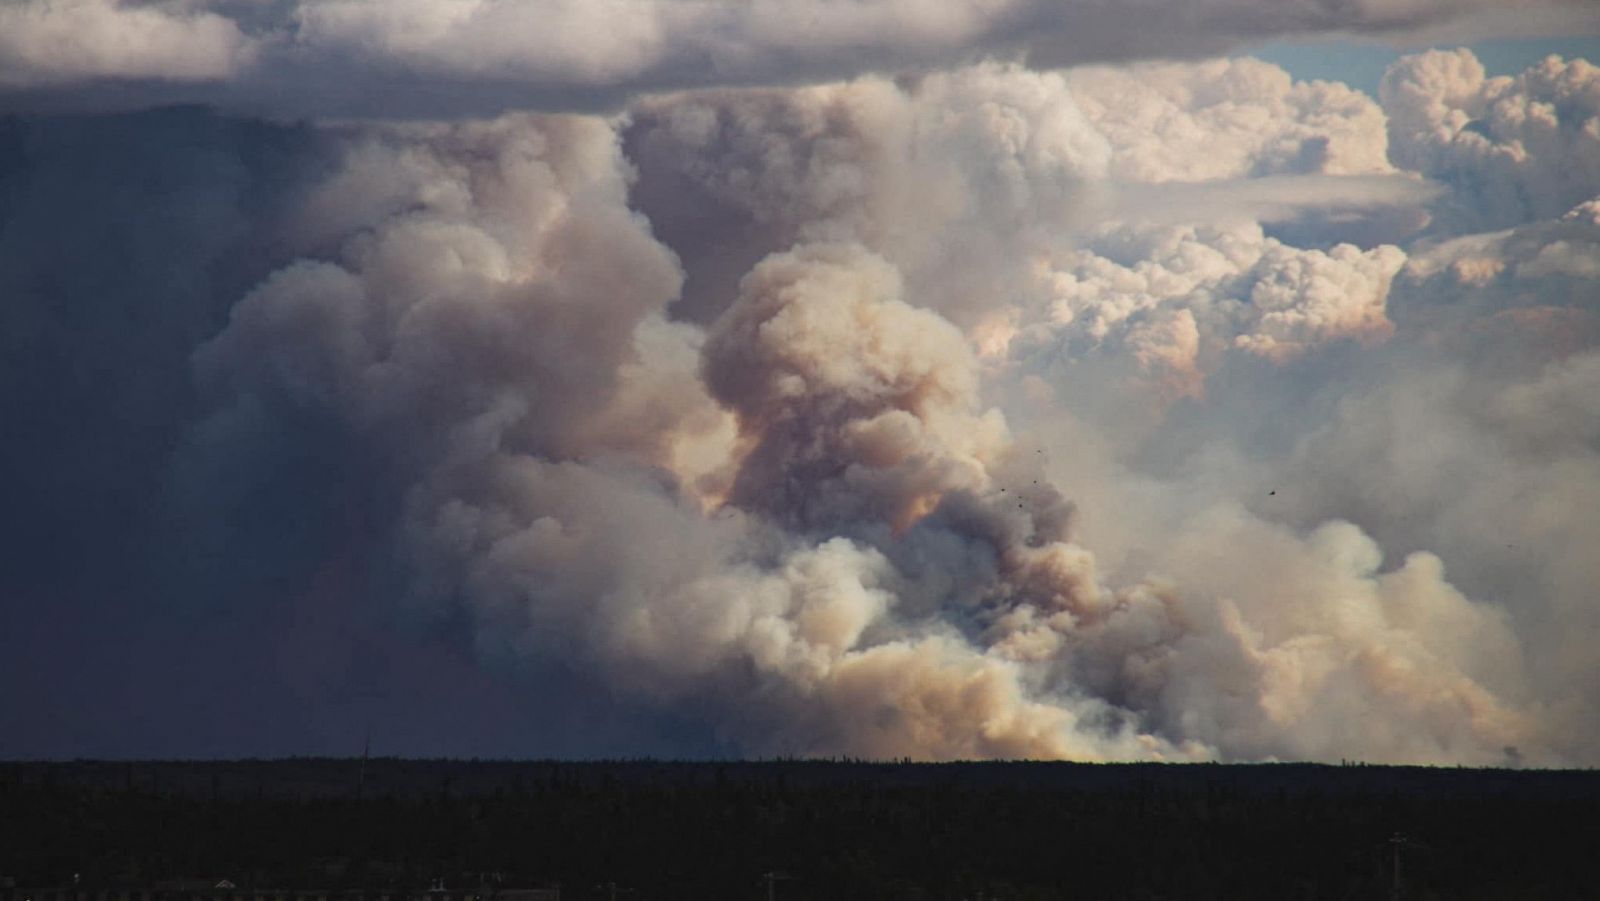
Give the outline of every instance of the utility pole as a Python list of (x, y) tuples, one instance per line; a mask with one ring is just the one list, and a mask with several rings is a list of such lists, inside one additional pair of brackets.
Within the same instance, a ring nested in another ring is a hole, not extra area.
[(775, 901), (775, 885), (778, 880), (791, 878), (784, 874), (774, 871), (770, 871), (763, 874), (761, 878), (765, 881), (767, 891), (766, 894), (767, 901)]
[(1401, 897), (1401, 857), (1400, 852), (1401, 848), (1407, 841), (1404, 835), (1397, 832), (1388, 840), (1392, 847), (1393, 861), (1391, 896), (1391, 901), (1398, 901)]
[(357, 798), (358, 802), (364, 800), (364, 790), (367, 766), (370, 752), (370, 729), (365, 735), (363, 752), (360, 764), (358, 778), (358, 789)]

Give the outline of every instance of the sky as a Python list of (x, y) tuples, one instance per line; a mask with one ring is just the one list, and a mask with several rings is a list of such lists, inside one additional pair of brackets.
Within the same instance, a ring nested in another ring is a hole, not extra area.
[(1600, 169), (1600, 10), (1555, 0), (1197, 0), (773, 0), (18, 0), (0, 15), (0, 759), (351, 755), (522, 757), (888, 757), (1595, 766), (1600, 746)]

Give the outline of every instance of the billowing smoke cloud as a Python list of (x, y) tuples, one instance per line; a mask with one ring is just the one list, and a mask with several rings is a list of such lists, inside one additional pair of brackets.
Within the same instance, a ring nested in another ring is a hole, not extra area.
[[(1013, 339), (1033, 353), (1073, 345), (1072, 357), (1109, 345), (1174, 395), (1198, 395), (1218, 355), (1233, 350), (1284, 360), (1329, 340), (1382, 338), (1390, 327), (1383, 308), (1391, 279), (1406, 258), (1396, 247), (1299, 249), (1267, 237), (1257, 219), (1294, 219), (1304, 208), (1343, 208), (1359, 222), (1395, 203), (1416, 210), (1433, 192), (1414, 178), (1388, 174), (1383, 116), (1370, 100), (1341, 86), (1292, 84), (1283, 71), (1255, 60), (1074, 72), (1070, 78), (987, 65), (930, 76), (907, 90), (877, 79), (803, 90), (702, 93), (642, 103), (634, 115), (629, 146), (643, 173), (637, 200), (686, 262), (690, 278), (678, 315), (701, 319), (715, 312), (747, 264), (796, 241), (845, 239), (864, 243), (901, 268), (917, 301), (965, 326), (986, 356), (1004, 356)], [(1163, 144), (1138, 123), (1160, 122), (1173, 131)], [(1204, 153), (1160, 151), (1158, 147), (1205, 147)]]
[[(336, 262), (298, 264), (275, 275), (237, 306), (230, 325), (197, 356), (204, 382), (228, 401), (215, 424), (284, 407), (336, 418), (355, 440), (375, 442), (404, 500), (394, 538), (405, 555), (413, 604), (464, 603), (478, 619), (485, 644), (576, 655), (627, 688), (672, 699), (696, 693), (782, 729), (736, 735), (754, 747), (944, 756), (1125, 756), (1158, 750), (1164, 743), (1107, 726), (1079, 728), (1077, 711), (1031, 698), (1013, 661), (985, 654), (937, 617), (922, 626), (890, 617), (902, 576), (870, 543), (812, 533), (910, 525), (945, 493), (983, 488), (983, 459), (1003, 446), (1004, 423), (975, 413), (976, 373), (961, 334), (941, 318), (901, 303), (893, 270), (859, 250), (826, 248), (762, 263), (702, 352), (708, 385), (736, 416), (740, 432), (729, 435), (695, 376), (696, 333), (658, 318), (677, 285), (671, 258), (626, 208), (613, 133), (596, 120), (517, 118), (487, 125), (396, 131), (403, 150), (366, 143), (352, 153), (372, 209), (395, 197), (400, 208), (349, 239)], [(686, 443), (725, 453), (730, 503), (711, 514), (718, 473), (674, 455)], [(643, 423), (607, 408), (671, 410)], [(350, 180), (338, 175), (329, 184), (348, 205)], [(1061, 517), (1040, 499), (1041, 523)]]
[[(1022, 376), (1067, 391), (1078, 370), (1035, 366), (1036, 355), (1130, 360), (1175, 397), (1199, 397), (1219, 355), (1240, 354), (1282, 367), (1328, 341), (1381, 342), (1393, 332), (1385, 301), (1406, 256), (1395, 247), (1295, 249), (1241, 223), (1073, 228), (1069, 208), (1104, 178), (1120, 146), (1081, 115), (1065, 79), (984, 66), (927, 79), (910, 90), (873, 80), (837, 87), (676, 97), (643, 106), (629, 127), (642, 175), (703, 193), (756, 224), (762, 254), (723, 303), (696, 313), (705, 329), (664, 318), (681, 280), (674, 260), (627, 207), (628, 186), (617, 133), (594, 119), (513, 118), (480, 125), (392, 127), (359, 139), (313, 209), (366, 210), (328, 262), (291, 266), (255, 290), (198, 358), (203, 379), (228, 402), (218, 419), (309, 408), (373, 447), (399, 504), (390, 534), (414, 606), (469, 609), (485, 654), (565, 655), (631, 694), (701, 707), (742, 748), (923, 756), (1324, 757), (1347, 753), (1391, 759), (1495, 761), (1509, 744), (1553, 754), (1538, 718), (1516, 707), (1530, 695), (1520, 644), (1503, 612), (1464, 597), (1425, 551), (1386, 571), (1376, 543), (1351, 523), (1323, 524), (1302, 535), (1226, 505), (1198, 508), (1147, 562), (1152, 575), (1109, 580), (1074, 534), (1075, 512), (1046, 475), (1046, 448), (1017, 443), (1002, 413), (985, 406), (983, 337), (999, 382)], [(938, 252), (986, 225), (1008, 239), (978, 246), (977, 265), (996, 272), (1043, 253), (1022, 275), (1048, 298), (1042, 319), (1004, 295), (918, 299), (903, 271), (937, 282)], [(942, 192), (914, 192), (886, 176), (899, 165), (944, 176)], [(1016, 336), (994, 340), (995, 311), (1011, 316)]]
[(1385, 307), (1392, 279), (1405, 262), (1405, 253), (1388, 244), (1366, 251), (1345, 243), (1326, 251), (1294, 248), (1265, 236), (1257, 223), (1174, 226), (1121, 226), (1088, 233), (1083, 247), (1057, 259), (1042, 275), (1052, 300), (1037, 321), (1022, 320), (1013, 355), (1038, 354), (1085, 362), (1108, 358), (1136, 362), (1138, 373), (1171, 396), (1203, 396), (1206, 373), (1217, 368), (1224, 353), (1245, 353), (1284, 363), (1333, 340), (1380, 341), (1393, 332)]
[[(1407, 267), (1407, 314), (1438, 317), (1441, 305), (1465, 306), (1486, 317), (1529, 320), (1543, 313), (1559, 318), (1575, 329), (1567, 352), (1586, 346), (1585, 333), (1592, 331), (1596, 313), (1593, 289), (1600, 272), (1595, 263), (1600, 250), (1600, 196), (1578, 205), (1558, 217), (1503, 230), (1431, 241), (1419, 247)], [(1553, 330), (1548, 337), (1560, 337)]]
[(1553, 218), (1595, 195), (1600, 182), (1600, 68), (1582, 59), (1567, 61), (1553, 56), (1517, 76), (1487, 77), (1483, 66), (1469, 50), (1432, 51), (1404, 59), (1388, 71), (1380, 88), (1396, 163), (1452, 185), (1456, 189), (1444, 211), (1456, 231), (1504, 227), (1532, 220)]
[(1384, 113), (1369, 97), (1340, 83), (1292, 81), (1282, 69), (1255, 59), (1239, 58), (1192, 64), (1169, 64), (1077, 70), (1070, 78), (1072, 94), (1096, 128), (1106, 135), (1115, 148), (1110, 175), (1123, 181), (1162, 182), (1293, 174), (1380, 174), (1394, 171), (1387, 158)]
[[(1410, 234), (1424, 218), (1417, 208), (1434, 193), (1429, 185), (1379, 166), (1385, 141), (1382, 117), (1370, 101), (1355, 92), (1292, 85), (1283, 71), (1254, 60), (1152, 70), (1152, 87), (1142, 95), (1126, 90), (1119, 75), (1097, 70), (1062, 76), (994, 64), (930, 75), (907, 89), (877, 78), (809, 89), (705, 92), (642, 102), (635, 109), (627, 141), (642, 174), (635, 199), (685, 261), (689, 279), (676, 315), (704, 320), (731, 297), (738, 278), (756, 261), (799, 240), (861, 241), (900, 267), (916, 300), (970, 329), (987, 353), (997, 349), (1028, 320), (1076, 315), (1061, 302), (1059, 269), (1074, 267), (1077, 248), (1064, 237), (1106, 217), (1179, 225), (1228, 214), (1262, 246), (1257, 220), (1296, 220), (1308, 209), (1340, 211), (1344, 218), (1331, 231), (1342, 239)], [(1281, 330), (1308, 319), (1287, 306), (1379, 308), (1377, 316), (1343, 311), (1333, 318), (1381, 331), (1383, 293), (1398, 263), (1385, 251), (1386, 263), (1361, 276), (1360, 298), (1315, 300), (1286, 286), (1275, 289)], [(1196, 284), (1235, 280), (1262, 255), (1242, 248), (1207, 276), (1200, 261), (1183, 262)], [(1180, 145), (1207, 151), (1156, 157), (1138, 122), (1175, 121)], [(1313, 312), (1312, 332), (1334, 337), (1343, 326)], [(1369, 149), (1326, 154), (1332, 133)], [(1384, 218), (1414, 223), (1397, 229)], [(1303, 147), (1320, 148), (1309, 162)]]
[[(1487, 0), (1292, 0), (1198, 0), (1184, 6), (1179, 27), (1159, 27), (1176, 15), (1167, 0), (1139, 0), (1110, 5), (1089, 0), (777, 0), (685, 2), (678, 0), (287, 0), (263, 4), (236, 0), (21, 0), (0, 13), (0, 85), (29, 90), (11, 101), (26, 104), (126, 105), (143, 101), (220, 102), (282, 114), (459, 116), (523, 108), (615, 107), (629, 96), (672, 88), (788, 83), (879, 71), (923, 70), (964, 63), (986, 54), (1026, 56), (1039, 66), (1221, 53), (1241, 41), (1316, 33), (1397, 34), (1452, 25), (1469, 33), (1476, 19), (1505, 5)], [(1592, 9), (1580, 0), (1522, 0), (1523, 17), (1595, 25)]]
[[(684, 717), (737, 751), (888, 756), (1206, 759), (1360, 758), (1420, 762), (1592, 762), (1600, 745), (1600, 712), (1581, 689), (1596, 676), (1592, 498), (1600, 502), (1595, 308), (1599, 219), (1584, 188), (1587, 64), (1551, 62), (1506, 82), (1473, 78), (1469, 55), (1406, 58), (1388, 74), (1381, 105), (1343, 85), (1294, 83), (1282, 70), (1250, 59), (1043, 72), (999, 62), (803, 86), (683, 90), (641, 98), (616, 118), (519, 112), (475, 121), (320, 124), (288, 190), (242, 239), (269, 262), (203, 296), (243, 297), (187, 337), (200, 410), (160, 462), (176, 533), (225, 573), (239, 542), (204, 543), (216, 507), (262, 503), (236, 487), (287, 445), (317, 476), (287, 486), (342, 513), (306, 541), (316, 577), (284, 577), (310, 603), (334, 590), (373, 599), (419, 630), (461, 631), (488, 669), (575, 671), (627, 702)], [(368, 113), (363, 77), (438, 87), (419, 109), (462, 86), (586, 102), (651, 86), (784, 81), (881, 48), (891, 63), (939, 63), (974, 48), (1021, 47), (1041, 57), (1154, 51), (1093, 6), (865, 4), (807, 27), (805, 6), (646, 5), (622, 27), (604, 3), (546, 7), (538, 46), (521, 42), (531, 8), (502, 3), (118, 4), (79, 1), (15, 6), (13, 24), (44, 36), (66, 16), (137, 22), (149, 39), (193, 45), (192, 69), (163, 71), (133, 43), (110, 53), (85, 26), (57, 53), (0, 55), (9, 84), (72, 97), (83, 79), (194, 81), (200, 93), (285, 90), (273, 66), (355, 74), (340, 102)], [(1283, 29), (1413, 27), (1456, 11), (1445, 4), (1205, 4), (1194, 14), (1198, 41)], [(1488, 159), (1516, 158), (1520, 206), (1465, 207), (1464, 175)], [(864, 37), (903, 19), (920, 25), (886, 47)]]
[[(1086, 121), (1059, 74), (1030, 72), (1011, 66), (983, 65), (926, 77), (909, 91), (881, 78), (803, 89), (695, 93), (642, 102), (633, 113), (629, 150), (642, 171), (637, 202), (686, 261), (690, 280), (677, 312), (686, 318), (705, 319), (727, 303), (742, 272), (761, 257), (804, 241), (861, 242), (907, 273), (917, 304), (934, 308), (963, 325), (993, 309), (995, 296), (1025, 290), (1014, 262), (1051, 240), (1080, 213), (1092, 181), (1104, 178), (1111, 150), (1104, 137)], [(710, 210), (709, 228), (699, 221)]]

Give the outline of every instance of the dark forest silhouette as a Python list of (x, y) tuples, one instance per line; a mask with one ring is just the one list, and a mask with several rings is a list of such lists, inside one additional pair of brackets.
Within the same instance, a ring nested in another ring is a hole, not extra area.
[(1594, 839), (1600, 804), (1600, 773), (1314, 765), (1097, 765), (1040, 763), (878, 764), (847, 761), (782, 761), (755, 763), (416, 761), (379, 758), (368, 761), (305, 759), (264, 762), (0, 763), (0, 879), (0, 892), (19, 901), (41, 887), (76, 886), (86, 891), (177, 885), (173, 880), (230, 879), (242, 899), (267, 891), (394, 893), (560, 885), (562, 898), (690, 899), (851, 899), (1347, 899), (1392, 897), (1400, 860), (1399, 897), (1442, 899), (1600, 898)]

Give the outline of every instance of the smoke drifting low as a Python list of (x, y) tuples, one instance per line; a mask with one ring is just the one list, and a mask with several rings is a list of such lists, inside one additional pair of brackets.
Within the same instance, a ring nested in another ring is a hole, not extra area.
[[(1600, 751), (1593, 516), (1600, 499), (1600, 330), (1597, 321), (1600, 69), (1553, 59), (1514, 79), (1491, 79), (1462, 51), (1407, 57), (1389, 71), (1379, 100), (1244, 59), (1043, 72), (989, 61), (904, 77), (651, 93), (612, 117), (519, 112), (462, 122), (335, 122), (288, 129), (268, 161), (236, 155), (173, 177), (206, 198), (235, 185), (218, 248), (185, 240), (131, 248), (174, 267), (218, 273), (214, 286), (134, 286), (169, 314), (135, 325), (180, 348), (191, 398), (139, 463), (173, 558), (205, 557), (207, 595), (252, 608), (359, 596), (360, 617), (458, 637), (489, 673), (564, 672), (640, 710), (662, 712), (737, 753), (1104, 759), (1359, 759), (1441, 763), (1593, 763)], [(781, 81), (860, 45), (850, 16), (754, 76), (762, 36), (800, 13), (756, 6), (712, 29), (689, 18), (732, 14), (718, 5), (666, 5), (607, 35), (618, 51), (570, 60), (489, 39), (519, 8), (494, 4), (285, 4), (251, 18), (225, 4), (70, 2), (8, 8), (14, 35), (110, 16), (130, 19), (148, 39), (112, 54), (86, 24), (50, 54), (0, 45), (0, 77), (29, 91), (103, 77), (244, 85), (273, 60), (344, 52), (375, 70), (630, 90), (645, 75), (665, 85)], [(856, 12), (922, 22), (892, 54), (943, 62), (946, 47), (1025, 46), (1045, 55), (1081, 38), (994, 30), (1050, 17), (1025, 3), (945, 8), (866, 4)], [(1458, 12), (1444, 5), (1300, 4), (1266, 27), (1403, 27)], [(300, 538), (272, 553), (220, 528), (276, 495), (292, 509), (263, 517)], [(557, 37), (602, 28), (605, 8), (558, 9)], [(1238, 4), (1206, 4), (1197, 19), (1228, 39)], [(691, 27), (716, 71), (714, 80), (677, 56)], [(29, 246), (5, 230), (0, 275), (19, 272)], [(12, 308), (21, 323), (64, 295), (45, 287)], [(193, 593), (192, 559), (181, 570), (137, 577)], [(118, 336), (91, 335), (60, 352), (91, 360)], [(164, 67), (163, 40), (189, 46), (183, 71)], [(229, 581), (264, 566), (278, 573), (270, 588)], [(44, 441), (15, 462), (48, 470)], [(217, 119), (179, 114), (177, 137)], [(34, 167), (31, 187), (67, 201)], [(273, 482), (288, 457), (305, 470)]]

